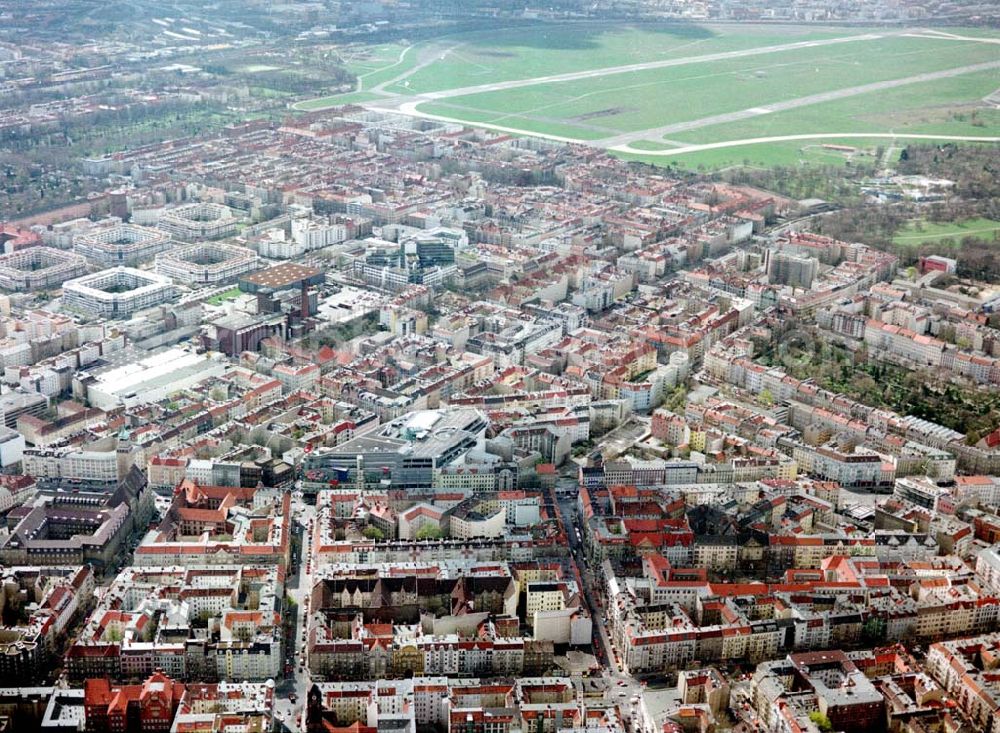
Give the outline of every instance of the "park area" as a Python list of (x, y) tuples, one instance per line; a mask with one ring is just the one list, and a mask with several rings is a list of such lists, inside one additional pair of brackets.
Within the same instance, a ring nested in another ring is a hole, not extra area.
[(889, 152), (913, 140), (954, 140), (994, 144), (1000, 141), (1000, 34), (982, 29), (878, 29), (738, 24), (704, 25), (690, 23), (632, 26), (583, 24), (557, 27), (541, 25), (344, 51), (341, 56), (359, 80), (356, 92), (300, 102), (296, 109), (313, 112), (351, 102), (374, 109), (605, 148), (630, 159), (685, 166), (768, 165), (807, 162), (844, 162), (878, 149)]
[(910, 220), (893, 237), (893, 242), (898, 245), (909, 247), (918, 247), (925, 244), (941, 245), (946, 244), (957, 245), (964, 237), (974, 237), (990, 242), (1000, 239), (1000, 221), (983, 218), (972, 218), (954, 222), (936, 223), (923, 220)]

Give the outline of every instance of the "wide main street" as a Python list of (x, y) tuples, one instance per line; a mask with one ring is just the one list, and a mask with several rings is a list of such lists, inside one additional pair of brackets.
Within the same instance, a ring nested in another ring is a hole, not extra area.
[(600, 568), (594, 568), (589, 561), (582, 539), (583, 530), (578, 505), (578, 481), (572, 471), (559, 478), (556, 487), (554, 505), (565, 530), (570, 550), (569, 565), (591, 615), (594, 631), (592, 642), (595, 654), (601, 666), (601, 674), (613, 699), (633, 717), (636, 713), (636, 705), (626, 706), (625, 702), (640, 696), (644, 689), (642, 683), (627, 672), (618, 657), (607, 631), (607, 613), (603, 596), (604, 579)]
[(291, 673), (276, 686), (277, 697), (275, 707), (276, 718), (284, 730), (295, 732), (305, 729), (304, 723), (305, 703), (311, 683), (306, 658), (308, 622), (307, 617), (313, 570), (311, 560), (315, 506), (305, 502), (300, 491), (296, 491), (292, 498), (293, 525), (298, 553), (293, 555), (286, 585), (286, 598), (294, 604), (294, 617), (289, 620), (291, 642), (285, 650), (285, 659), (291, 666)]

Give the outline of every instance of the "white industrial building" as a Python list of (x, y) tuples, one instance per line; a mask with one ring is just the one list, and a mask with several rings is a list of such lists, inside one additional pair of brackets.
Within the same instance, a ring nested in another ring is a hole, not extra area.
[(0, 424), (0, 467), (5, 471), (21, 463), (26, 445), (25, 437), (17, 431)]
[(179, 348), (170, 348), (130, 362), (91, 372), (77, 379), (81, 388), (85, 388), (88, 401), (94, 407), (106, 410), (122, 405), (129, 407), (140, 404), (156, 402), (178, 391), (186, 389), (207, 379), (220, 376), (229, 369), (228, 363), (221, 357), (212, 357)]

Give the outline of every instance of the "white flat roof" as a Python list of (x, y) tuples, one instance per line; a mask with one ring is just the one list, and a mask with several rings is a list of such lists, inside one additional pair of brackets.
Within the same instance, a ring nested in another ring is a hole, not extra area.
[(180, 348), (172, 348), (96, 375), (103, 391), (110, 394), (120, 394), (132, 391), (137, 386), (167, 375), (171, 373), (206, 361), (206, 357)]
[(442, 417), (440, 413), (436, 411), (423, 411), (415, 414), (406, 422), (406, 427), (415, 430), (430, 430)]

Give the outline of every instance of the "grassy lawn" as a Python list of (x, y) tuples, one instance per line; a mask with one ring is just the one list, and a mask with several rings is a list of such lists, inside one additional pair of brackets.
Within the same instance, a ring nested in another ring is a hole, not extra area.
[(413, 68), (418, 63), (418, 59), (423, 43), (410, 47), (395, 45), (389, 47), (386, 53), (380, 56), (377, 63), (369, 68), (349, 68), (357, 74), (362, 90), (368, 90), (382, 83), (392, 80)]
[(222, 305), (226, 301), (234, 300), (241, 292), (237, 286), (228, 290), (211, 297), (204, 301), (208, 304), (216, 306)]
[[(419, 104), (419, 111), (477, 125), (588, 142), (758, 108), (817, 94), (1000, 60), (997, 46), (972, 39), (998, 36), (992, 29), (936, 29), (968, 38), (915, 37), (916, 30), (756, 25), (645, 24), (612, 26), (582, 23), (556, 28), (546, 24), (445, 37), (413, 45), (395, 44), (340, 52), (350, 68), (359, 75), (363, 91), (301, 102), (295, 108), (306, 112), (342, 104), (376, 101), (371, 88), (405, 75), (384, 90), (391, 94), (416, 95), (506, 81), (794, 43), (846, 38), (854, 39), (819, 47), (807, 45), (774, 52), (436, 99)], [(1000, 137), (1000, 111), (980, 102), (997, 88), (997, 68), (929, 81), (923, 81), (776, 112), (765, 111), (745, 119), (672, 132), (632, 143), (637, 151), (666, 152), (681, 143), (698, 144), (797, 134), (880, 133), (957, 135), (983, 137)], [(637, 153), (626, 157), (662, 164), (675, 163), (686, 167), (846, 162), (851, 156), (821, 147), (829, 139), (754, 144), (665, 157)], [(838, 141), (859, 148), (891, 147), (892, 140), (871, 138)]]
[(940, 243), (943, 239), (952, 238), (956, 243), (966, 236), (974, 236), (987, 240), (1000, 238), (1000, 221), (982, 218), (962, 220), (958, 222), (934, 223), (927, 221), (911, 220), (892, 238), (895, 244), (915, 247), (924, 244)]
[(727, 140), (815, 132), (865, 132), (930, 133), (981, 136), (1000, 136), (1000, 110), (980, 108), (974, 111), (971, 103), (991, 93), (998, 85), (997, 72), (981, 72), (921, 83), (760, 116), (737, 123), (713, 125), (694, 131), (670, 134), (670, 139), (696, 144)]
[[(441, 54), (436, 62), (386, 89), (390, 93), (410, 94), (444, 90), (473, 85), (672, 58), (694, 54), (711, 53), (798, 41), (816, 40), (864, 32), (853, 29), (760, 26), (743, 29), (678, 24), (613, 26), (582, 24), (511, 29), (464, 34), (416, 44), (400, 58), (407, 46), (396, 43), (362, 49), (346, 48), (339, 53), (348, 69), (359, 76), (362, 89), (366, 90), (405, 74), (418, 64), (421, 57), (432, 49)], [(312, 110), (338, 104), (342, 95), (301, 102), (297, 109)]]
[[(806, 164), (842, 165), (852, 161), (875, 161), (876, 149), (894, 147), (897, 155), (901, 147), (908, 142), (904, 137), (895, 141), (884, 138), (841, 138), (832, 137), (812, 140), (786, 141), (740, 145), (723, 148), (691, 152), (668, 157), (651, 155), (616, 153), (620, 158), (665, 166), (671, 165), (689, 170), (727, 168), (737, 166), (765, 167), (782, 166), (794, 166)], [(833, 144), (854, 147), (855, 153), (845, 153), (823, 148), (823, 144)], [(665, 145), (662, 150), (674, 149)], [(924, 139), (924, 143), (932, 142)]]
[(325, 109), (332, 107), (356, 103), (373, 101), (379, 99), (378, 95), (366, 92), (352, 92), (298, 102), (293, 106), (295, 110), (307, 112)]
[(661, 24), (608, 26), (589, 24), (511, 29), (488, 33), (474, 33), (448, 39), (458, 46), (438, 62), (417, 72), (407, 79), (408, 84), (389, 87), (388, 91), (403, 93), (425, 93), (481, 84), (564, 73), (793, 42), (814, 40), (863, 33), (855, 29), (756, 26), (749, 29), (726, 26), (707, 26), (687, 24)]
[(465, 123), (504, 127), (545, 135), (553, 135), (578, 140), (595, 140), (615, 134), (614, 130), (583, 128), (568, 121), (563, 122), (557, 119), (535, 118), (529, 116), (507, 115), (499, 115), (494, 112), (470, 109), (446, 102), (420, 104), (418, 110), (425, 113), (457, 119)]
[(300, 111), (313, 111), (351, 103), (376, 100), (379, 96), (364, 91), (404, 73), (417, 63), (418, 45), (411, 48), (399, 43), (365, 48), (348, 48), (341, 51), (340, 56), (346, 67), (358, 77), (360, 90), (307, 100), (295, 104), (293, 108)]
[[(901, 37), (887, 37), (876, 40), (845, 43), (832, 46), (801, 48), (758, 56), (699, 63), (447, 98), (419, 108), (439, 115), (443, 104), (457, 105), (463, 109), (449, 114), (473, 122), (482, 122), (523, 128), (530, 131), (565, 135), (566, 125), (579, 127), (579, 139), (594, 139), (618, 132), (629, 132), (757, 107), (812, 94), (995, 60), (997, 56), (994, 46), (968, 41), (942, 41)], [(840, 100), (847, 103), (872, 105), (871, 97), (910, 92), (908, 86)], [(854, 131), (837, 127), (840, 120), (826, 116), (825, 127), (813, 131)], [(931, 89), (944, 90), (962, 76), (927, 84)], [(776, 115), (794, 115), (811, 108), (804, 107)], [(923, 105), (930, 106), (938, 102), (924, 94)], [(554, 120), (548, 125), (538, 117)]]
[(252, 86), (250, 89), (252, 95), (261, 98), (271, 98), (276, 99), (295, 95), (294, 93), (286, 91), (274, 89), (267, 87), (260, 87)]
[[(712, 169), (746, 165), (766, 167), (775, 166), (791, 166), (803, 164), (844, 164), (850, 159), (857, 159), (861, 156), (872, 159), (871, 151), (880, 146), (884, 146), (890, 141), (877, 139), (831, 139), (818, 141), (794, 141), (744, 145), (718, 149), (700, 151), (666, 157), (658, 156), (644, 156), (640, 153), (634, 154), (618, 154), (624, 159), (650, 163), (663, 166), (670, 165), (691, 170), (699, 168)], [(823, 142), (854, 147), (858, 151), (849, 156), (839, 152), (823, 148)], [(664, 146), (664, 150), (672, 148)]]
[(340, 57), (350, 71), (359, 75), (373, 72), (395, 63), (406, 45), (395, 43), (389, 44), (361, 47), (351, 47), (343, 49), (339, 52)]

